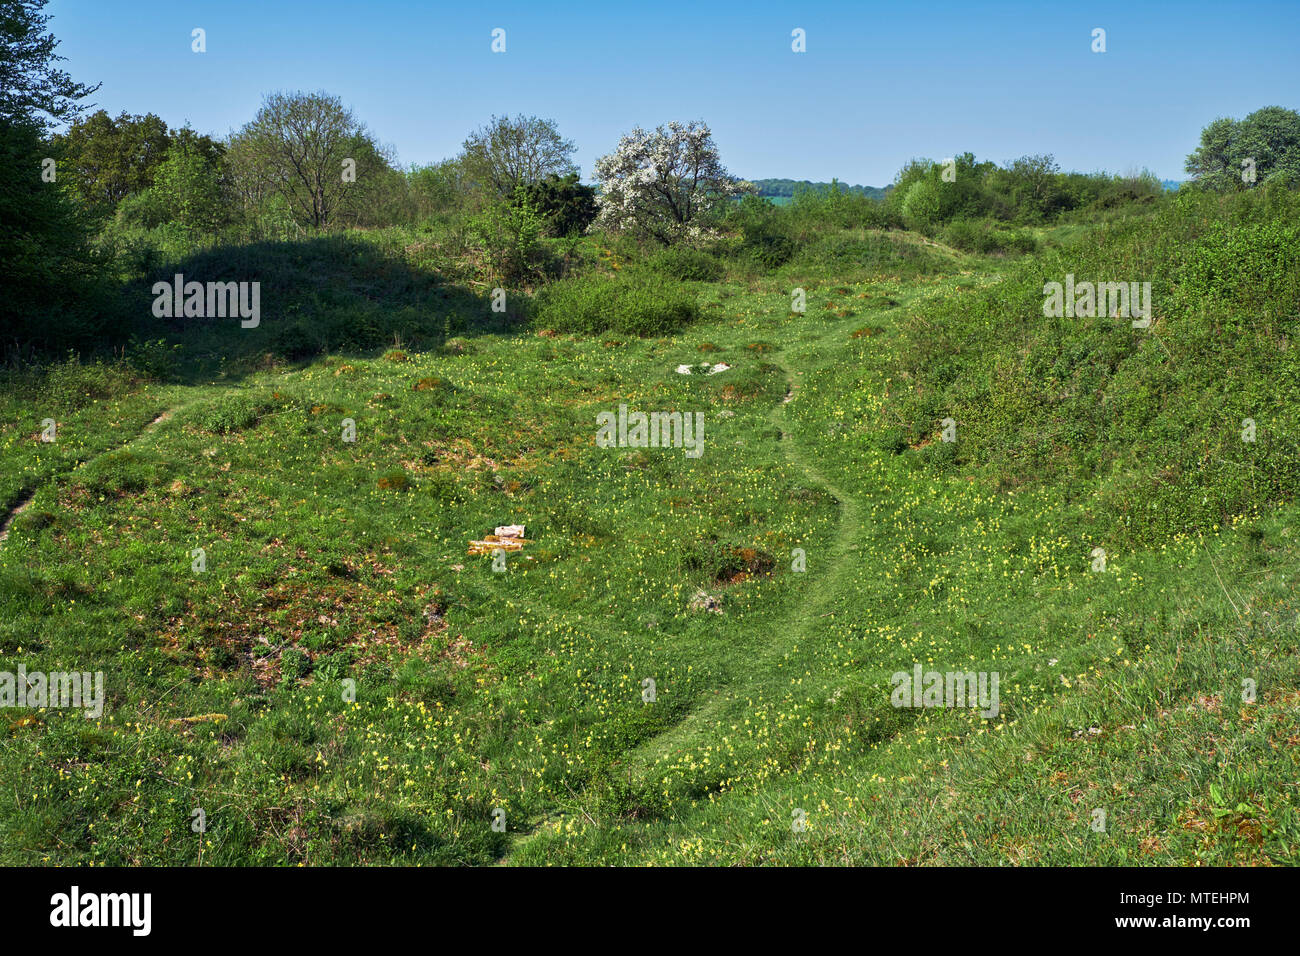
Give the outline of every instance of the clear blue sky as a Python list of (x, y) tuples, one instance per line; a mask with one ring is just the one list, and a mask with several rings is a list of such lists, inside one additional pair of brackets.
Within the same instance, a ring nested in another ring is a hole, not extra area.
[[(92, 100), (111, 112), (156, 113), (170, 124), (222, 135), (251, 119), (266, 91), (324, 89), (341, 97), (405, 165), (454, 156), (466, 134), (496, 114), (533, 113), (556, 120), (562, 133), (576, 142), (584, 176), (632, 125), (652, 127), (674, 119), (708, 121), (730, 172), (748, 178), (781, 177), (882, 185), (911, 157), (943, 158), (966, 150), (1001, 163), (1027, 153), (1052, 152), (1065, 169), (1125, 172), (1148, 168), (1164, 179), (1183, 179), (1183, 162), (1207, 122), (1273, 104), (1300, 109), (1300, 2), (1008, 2), (774, 3), (761, 0), (739, 3), (492, 3), (425, 0), (52, 0), (47, 8), (66, 68), (79, 81), (104, 84)], [(206, 29), (207, 53), (190, 52), (193, 27)], [(806, 30), (807, 53), (791, 53), (791, 30)], [(491, 30), (506, 29), (506, 53), (491, 53)], [(1106, 29), (1107, 53), (1093, 53), (1091, 32)]]

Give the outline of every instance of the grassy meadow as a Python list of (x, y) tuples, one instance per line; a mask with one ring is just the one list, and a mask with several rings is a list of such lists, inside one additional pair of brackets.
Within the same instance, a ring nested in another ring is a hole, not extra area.
[[(600, 232), (547, 243), (564, 278), (511, 285), (498, 312), (484, 267), (438, 231), (397, 225), (278, 240), (169, 248), (122, 274), (120, 296), (140, 316), (130, 346), (9, 368), (0, 387), (0, 494), (7, 516), (0, 551), (0, 669), (104, 671), (107, 703), (100, 719), (53, 708), (6, 709), (0, 742), (0, 863), (26, 865), (466, 864), (1295, 865), (1300, 848), (1300, 661), (1296, 656), (1300, 380), (1296, 192), (1279, 187), (1229, 195), (1189, 191), (1071, 221), (950, 234), (829, 218), (781, 234), (748, 227), (704, 250), (669, 253)], [(173, 274), (262, 281), (262, 321), (149, 319), (150, 284)], [(1042, 285), (1066, 277), (1151, 281), (1154, 317), (1145, 330), (1113, 317), (1045, 319)], [(915, 666), (1001, 674), (1000, 712), (892, 706), (890, 675)], [(702, 412), (704, 450), (598, 447), (596, 415), (618, 410)], [(526, 526), (526, 544), (500, 559), (469, 546), (508, 523)]]

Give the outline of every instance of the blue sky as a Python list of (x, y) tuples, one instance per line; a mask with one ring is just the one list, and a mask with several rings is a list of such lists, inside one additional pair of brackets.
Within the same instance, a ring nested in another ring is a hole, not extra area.
[[(1067, 170), (1128, 172), (1148, 168), (1164, 179), (1183, 179), (1183, 163), (1208, 121), (1272, 105), (1300, 108), (1300, 2), (1071, 3), (1035, 2), (739, 3), (496, 3), (413, 0), (51, 0), (47, 8), (66, 68), (77, 80), (104, 84), (92, 101), (111, 112), (156, 113), (169, 123), (222, 135), (251, 119), (266, 91), (324, 89), (341, 97), (405, 165), (454, 156), (466, 134), (496, 112), (551, 117), (576, 145), (584, 176), (632, 125), (652, 127), (674, 119), (708, 121), (730, 172), (748, 178), (777, 177), (883, 185), (911, 157), (943, 158), (966, 150), (1001, 163), (1027, 153), (1052, 152)], [(191, 52), (191, 29), (206, 29), (207, 53)], [(491, 53), (491, 30), (506, 30), (506, 53)], [(807, 53), (791, 52), (792, 29), (806, 30)], [(1092, 53), (1092, 30), (1105, 28), (1107, 53)]]

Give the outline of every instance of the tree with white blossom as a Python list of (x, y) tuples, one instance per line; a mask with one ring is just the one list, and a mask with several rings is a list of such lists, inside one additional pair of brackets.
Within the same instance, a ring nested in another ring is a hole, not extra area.
[(668, 244), (705, 236), (714, 213), (733, 197), (752, 191), (753, 186), (730, 175), (722, 165), (708, 125), (695, 120), (687, 124), (672, 122), (650, 133), (638, 127), (622, 137), (615, 152), (597, 159), (594, 174), (600, 186), (599, 215), (593, 227), (624, 230)]

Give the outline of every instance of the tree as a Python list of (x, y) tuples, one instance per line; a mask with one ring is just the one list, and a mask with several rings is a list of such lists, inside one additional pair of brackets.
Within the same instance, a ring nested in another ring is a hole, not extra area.
[(150, 188), (159, 207), (166, 211), (167, 220), (178, 224), (191, 234), (209, 234), (218, 230), (229, 218), (229, 206), (225, 180), (219, 152), (215, 157), (201, 145), (201, 138), (186, 130), (192, 135), (179, 137), (157, 171), (155, 184)]
[(531, 116), (518, 115), (514, 118), (493, 116), (489, 124), (471, 134), (464, 142), (461, 162), (471, 180), (503, 197), (513, 196), (516, 189), (539, 181), (551, 174), (559, 176), (578, 172), (571, 158), (575, 148), (574, 143), (561, 137), (554, 121)]
[(998, 172), (992, 162), (978, 162), (969, 150), (939, 164), (927, 159), (914, 159), (900, 170), (887, 202), (900, 213), (907, 227), (924, 232), (932, 232), (943, 224), (959, 218), (979, 217), (989, 211), (990, 197), (985, 181)]
[(552, 174), (543, 179), (520, 188), (517, 194), (530, 204), (546, 220), (549, 233), (554, 236), (564, 236), (585, 231), (598, 213), (595, 188), (580, 183), (576, 172), (561, 176)]
[(1054, 216), (1066, 203), (1068, 198), (1061, 188), (1061, 177), (1059, 167), (1052, 154), (1027, 155), (1013, 161), (1001, 175), (1001, 181), (1005, 182), (1012, 203), (1014, 219), (1024, 222), (1034, 222)]
[(416, 215), (421, 218), (452, 216), (465, 208), (470, 198), (470, 190), (466, 173), (460, 159), (452, 159), (423, 166), (412, 165), (407, 175)]
[(392, 168), (387, 156), (341, 100), (324, 92), (308, 93), (271, 93), (253, 120), (230, 138), (228, 152), (238, 194), (259, 208), (272, 194), (281, 195), (300, 220), (316, 228), (329, 226), (358, 208), (371, 188), (378, 188), (381, 174)]
[(64, 59), (53, 53), (59, 41), (45, 29), (51, 17), (41, 12), (49, 0), (0, 0), (0, 120), (11, 122), (37, 123), (43, 131), (58, 122), (75, 118), (82, 110), (79, 101), (95, 92), (100, 86), (89, 87), (76, 82), (65, 72), (54, 68), (54, 62)]
[(496, 199), (488, 203), (481, 212), (468, 221), (469, 230), (494, 276), (509, 282), (525, 281), (539, 276), (544, 268), (544, 248), (538, 243), (544, 224), (543, 217), (521, 191), (513, 200)]
[(698, 121), (683, 125), (674, 121), (651, 132), (636, 127), (621, 139), (615, 152), (597, 159), (594, 173), (600, 185), (598, 225), (619, 230), (627, 230), (668, 244), (703, 234), (731, 198), (753, 191), (751, 186), (730, 175), (721, 162), (708, 125)]
[(0, 0), (0, 167), (6, 171), (0, 178), (0, 290), (0, 326), (6, 343), (38, 343), (59, 347), (76, 344), (83, 335), (94, 334), (105, 320), (102, 314), (86, 303), (89, 285), (99, 274), (89, 248), (89, 226), (79, 209), (58, 183), (45, 177), (53, 151), (44, 134), (55, 122), (75, 120), (81, 109), (77, 101), (96, 89), (77, 83), (55, 67), (57, 39), (44, 31), (49, 17), (40, 13), (47, 0)]
[(72, 124), (67, 132), (53, 138), (58, 152), (60, 177), (74, 190), (80, 200), (97, 213), (108, 214), (127, 196), (140, 192), (153, 184), (155, 175), (174, 143), (182, 141), (202, 152), (209, 161), (218, 162), (223, 151), (219, 143), (188, 128), (172, 132), (164, 121), (154, 114), (133, 115), (123, 112), (115, 119), (101, 110)]
[(99, 212), (110, 212), (126, 195), (143, 190), (152, 184), (154, 172), (165, 156), (169, 142), (167, 124), (155, 115), (132, 116), (124, 112), (115, 120), (103, 109), (75, 122), (66, 133), (54, 138), (60, 157), (59, 169), (68, 184), (86, 205)]
[(1239, 121), (1228, 118), (1217, 118), (1203, 129), (1199, 147), (1187, 157), (1185, 168), (1198, 185), (1215, 190), (1241, 189), (1277, 176), (1300, 176), (1300, 112), (1274, 106), (1260, 109)]

